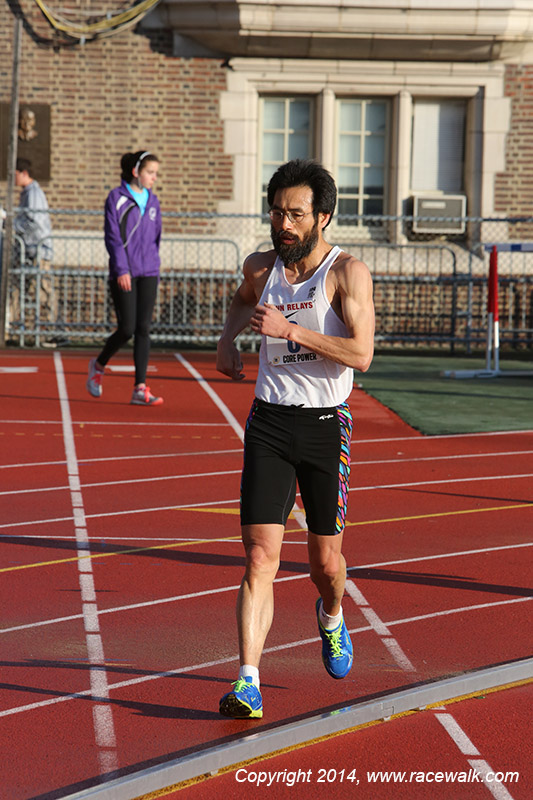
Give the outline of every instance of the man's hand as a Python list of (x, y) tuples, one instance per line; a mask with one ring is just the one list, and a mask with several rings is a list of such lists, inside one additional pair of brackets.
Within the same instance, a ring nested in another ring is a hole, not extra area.
[(242, 371), (243, 367), (240, 353), (233, 342), (222, 339), (218, 342), (217, 353), (217, 362), (216, 367), (218, 371), (236, 381), (244, 380), (245, 375)]
[(131, 291), (131, 277), (129, 273), (118, 275), (117, 281), (119, 288), (123, 291), (127, 292)]
[(280, 311), (270, 304), (256, 305), (250, 324), (254, 332), (275, 338), (280, 338), (289, 339), (292, 326)]

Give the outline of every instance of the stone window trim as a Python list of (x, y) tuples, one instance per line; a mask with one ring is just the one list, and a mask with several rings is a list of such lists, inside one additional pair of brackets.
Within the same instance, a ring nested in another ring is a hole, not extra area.
[(465, 187), (469, 216), (491, 216), (494, 212), (494, 185), (496, 174), (505, 170), (505, 140), (509, 129), (511, 102), (505, 95), (504, 63), (478, 64), (382, 62), (258, 59), (237, 59), (230, 60), (227, 72), (227, 88), (221, 95), (220, 108), (224, 131), (225, 152), (232, 157), (234, 165), (234, 192), (232, 200), (219, 202), (219, 213), (258, 213), (260, 166), (259, 98), (264, 94), (315, 96), (316, 120), (316, 158), (333, 172), (335, 164), (335, 103), (339, 97), (387, 97), (391, 103), (390, 140), (387, 213), (393, 216), (404, 214), (406, 201), (410, 198), (412, 98), (463, 98), (468, 99), (465, 150)]

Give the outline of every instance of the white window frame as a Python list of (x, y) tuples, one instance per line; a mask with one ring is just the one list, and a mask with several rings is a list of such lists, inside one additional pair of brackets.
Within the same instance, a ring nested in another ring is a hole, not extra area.
[(284, 127), (282, 131), (284, 135), (284, 153), (282, 162), (267, 162), (272, 164), (272, 173), (289, 159), (290, 136), (293, 131), (288, 124), (290, 113), (290, 102), (295, 101), (305, 101), (309, 103), (309, 151), (307, 157), (311, 158), (315, 156), (316, 151), (315, 134), (316, 98), (308, 95), (296, 95), (266, 94), (259, 97), (259, 123), (258, 127), (260, 140), (257, 163), (257, 182), (258, 198), (257, 205), (258, 213), (262, 213), (265, 194), (262, 189), (263, 179), (263, 168), (267, 163), (263, 153), (263, 145), (265, 129), (264, 122), (264, 109), (265, 101), (272, 100), (283, 100), (285, 104), (285, 112)]
[(234, 58), (226, 74), (227, 90), (221, 94), (221, 116), (225, 131), (225, 150), (234, 160), (234, 194), (232, 199), (219, 202), (220, 213), (258, 213), (257, 181), (259, 152), (258, 99), (261, 94), (316, 96), (317, 109), (316, 156), (330, 172), (335, 170), (335, 99), (340, 96), (386, 97), (391, 99), (387, 213), (393, 215), (406, 215), (410, 196), (410, 154), (412, 102), (414, 97), (443, 97), (465, 98), (468, 102), (465, 142), (465, 191), (468, 197), (467, 213), (471, 216), (491, 216), (494, 212), (494, 186), (497, 174), (505, 169), (505, 139), (510, 123), (510, 98), (505, 97), (505, 65), (500, 62), (455, 64), (445, 62), (325, 61), (310, 59), (250, 59)]
[[(361, 136), (367, 139), (370, 134), (366, 127), (366, 116), (368, 107), (373, 103), (379, 102), (385, 104), (385, 132), (383, 137), (384, 143), (383, 180), (383, 201), (381, 214), (386, 214), (388, 206), (388, 191), (389, 155), (391, 135), (390, 130), (391, 111), (389, 99), (384, 97), (338, 96), (335, 100), (335, 128), (334, 132), (335, 144), (335, 153), (333, 173), (339, 190), (338, 200), (344, 199), (344, 194), (340, 194), (339, 177), (339, 170), (341, 165), (339, 149), (341, 131), (340, 126), (340, 111), (342, 102), (360, 102), (362, 106), (362, 113)], [(359, 188), (352, 198), (357, 200), (357, 209), (356, 214), (360, 215), (364, 214), (364, 204), (366, 199), (371, 199), (371, 195), (364, 192), (363, 188), (365, 183), (364, 178), (365, 169), (372, 166), (366, 158), (362, 161), (356, 162), (360, 171)], [(362, 228), (367, 224), (359, 219), (357, 226)]]

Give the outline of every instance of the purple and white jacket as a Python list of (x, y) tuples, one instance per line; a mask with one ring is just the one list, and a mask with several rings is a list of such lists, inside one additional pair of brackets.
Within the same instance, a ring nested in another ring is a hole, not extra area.
[(105, 203), (105, 242), (109, 257), (110, 279), (116, 279), (121, 275), (129, 273), (133, 277), (158, 276), (160, 268), (159, 250), (162, 226), (160, 206), (157, 196), (150, 191), (144, 216), (128, 189), (126, 181), (122, 181), (121, 185), (110, 192)]

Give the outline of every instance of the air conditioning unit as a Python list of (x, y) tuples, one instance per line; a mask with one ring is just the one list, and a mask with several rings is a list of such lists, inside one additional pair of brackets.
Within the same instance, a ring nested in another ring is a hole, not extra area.
[(466, 200), (465, 195), (413, 195), (413, 232), (428, 234), (462, 234), (465, 230)]

